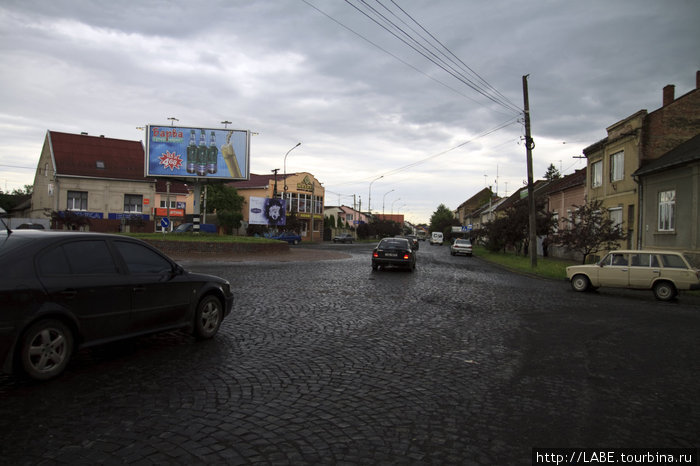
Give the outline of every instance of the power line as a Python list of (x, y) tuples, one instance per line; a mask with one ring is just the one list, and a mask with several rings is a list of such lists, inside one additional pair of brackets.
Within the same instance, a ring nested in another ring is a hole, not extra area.
[[(374, 15), (347, 0), (345, 2), (352, 7), (418, 53), (431, 62), (458, 80), (486, 98), (512, 112), (520, 114), (521, 110), (516, 106), (508, 101), (497, 90), (495, 96), (490, 92), (488, 88), (495, 89), (482, 78), (467, 66), (467, 68), (485, 84), (486, 88), (473, 80), (447, 63), (426, 47), (417, 39), (366, 2), (366, 0), (360, 0)], [(426, 39), (421, 36), (429, 45), (443, 55), (446, 55), (439, 50)], [(386, 6), (378, 2), (381, 5), (386, 9)], [(410, 18), (420, 26), (412, 17)], [(391, 25), (392, 29), (386, 26)]]
[(408, 67), (461, 96), (479, 105), (483, 105), (483, 104), (449, 85), (432, 76), (409, 63), (364, 36), (346, 25), (342, 23), (311, 3), (307, 0), (300, 0), (343, 28), (395, 59)]

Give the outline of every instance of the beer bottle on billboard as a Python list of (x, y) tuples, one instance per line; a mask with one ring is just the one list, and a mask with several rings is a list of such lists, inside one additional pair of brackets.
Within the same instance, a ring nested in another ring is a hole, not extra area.
[(190, 135), (189, 143), (187, 148), (186, 169), (187, 173), (194, 174), (197, 155), (197, 150), (196, 141), (195, 130), (191, 130)]
[(205, 130), (202, 129), (200, 135), (199, 146), (197, 147), (196, 168), (196, 174), (199, 176), (206, 176), (207, 157), (207, 153), (206, 140)]
[(211, 174), (217, 173), (218, 169), (218, 149), (216, 145), (216, 138), (213, 130), (210, 137), (210, 145), (207, 151), (207, 172)]

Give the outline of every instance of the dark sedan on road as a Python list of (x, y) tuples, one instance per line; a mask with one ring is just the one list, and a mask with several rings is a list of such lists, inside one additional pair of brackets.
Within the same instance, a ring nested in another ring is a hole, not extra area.
[(379, 267), (388, 267), (393, 266), (406, 268), (411, 271), (415, 270), (416, 264), (416, 257), (415, 252), (411, 247), (409, 240), (405, 238), (384, 238), (377, 244), (372, 253), (372, 269), (377, 271)]
[(65, 368), (71, 356), (77, 349), (140, 335), (177, 329), (186, 329), (201, 339), (212, 338), (217, 332), (224, 318), (232, 310), (233, 298), (228, 281), (214, 276), (190, 273), (156, 249), (142, 241), (124, 236), (96, 233), (28, 230), (10, 231), (0, 231), (0, 362), (3, 372), (10, 373), (21, 369), (32, 378), (43, 381), (59, 375)]

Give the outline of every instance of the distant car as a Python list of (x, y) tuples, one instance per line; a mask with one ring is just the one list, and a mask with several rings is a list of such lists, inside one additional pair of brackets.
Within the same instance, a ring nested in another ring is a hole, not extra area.
[[(190, 222), (186, 223), (181, 224), (173, 230), (173, 233), (192, 233), (194, 230), (194, 224)], [(200, 224), (199, 227), (201, 233), (216, 233), (217, 231), (216, 225), (212, 224)]]
[(354, 240), (354, 238), (351, 234), (347, 233), (344, 233), (337, 235), (331, 240), (335, 243), (348, 243), (352, 244)]
[(470, 257), (472, 256), (472, 245), (470, 239), (465, 239), (457, 238), (450, 247), (451, 253), (454, 256), (458, 254), (464, 254)]
[(44, 230), (45, 228), (42, 224), (34, 223), (23, 223), (16, 227), (16, 229), (31, 229)]
[(66, 367), (71, 356), (78, 349), (140, 335), (185, 328), (201, 339), (212, 338), (218, 331), (223, 319), (231, 312), (234, 298), (228, 281), (215, 276), (188, 272), (160, 251), (138, 239), (117, 235), (84, 232), (17, 230), (0, 233), (0, 364), (3, 372), (11, 373), (22, 369), (30, 378), (45, 380), (58, 376)]
[(692, 266), (691, 256), (673, 251), (639, 250), (619, 250), (611, 252), (596, 264), (572, 266), (567, 267), (567, 277), (570, 281), (572, 288), (577, 291), (585, 291), (599, 287), (618, 287), (636, 289), (652, 289), (657, 300), (668, 301), (674, 299), (680, 290), (695, 290), (700, 289), (700, 268)]
[(436, 244), (441, 245), (443, 244), (443, 233), (441, 232), (432, 232), (430, 238), (429, 243), (432, 245)]
[(372, 253), (372, 269), (377, 271), (379, 267), (388, 267), (393, 266), (406, 268), (411, 271), (415, 270), (416, 264), (416, 255), (410, 244), (408, 239), (404, 238), (384, 238), (377, 244)]
[(301, 236), (293, 232), (288, 232), (286, 231), (270, 237), (272, 239), (284, 241), (294, 245), (301, 243), (302, 239)]
[(412, 246), (414, 250), (418, 250), (419, 248), (419, 240), (417, 236), (415, 235), (406, 235), (406, 239), (407, 238), (412, 242)]

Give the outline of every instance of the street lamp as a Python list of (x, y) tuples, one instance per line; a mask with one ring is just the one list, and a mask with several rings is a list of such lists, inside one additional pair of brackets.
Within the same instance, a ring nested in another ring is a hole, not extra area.
[(301, 145), (301, 142), (298, 142), (297, 144), (288, 151), (287, 152), (284, 157), (284, 188), (285, 196), (288, 189), (287, 183), (286, 170), (286, 159), (288, 154), (297, 147)]
[(384, 177), (384, 175), (381, 175), (373, 180), (369, 183), (368, 210), (368, 211), (371, 216), (371, 187), (374, 182)]
[(225, 125), (225, 129), (227, 129), (227, 125), (233, 123), (227, 120), (223, 121), (220, 123)]
[(402, 199), (400, 198), (398, 198), (392, 202), (392, 216), (393, 214), (393, 209), (394, 203)]
[(383, 198), (382, 209), (382, 215), (384, 215), (384, 211), (385, 201), (386, 195), (396, 190), (394, 189), (393, 189), (388, 192), (384, 194)]
[(180, 120), (174, 117), (168, 117), (167, 119), (171, 121), (171, 126), (173, 126), (175, 121), (179, 121)]

